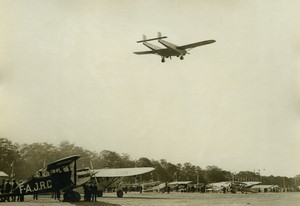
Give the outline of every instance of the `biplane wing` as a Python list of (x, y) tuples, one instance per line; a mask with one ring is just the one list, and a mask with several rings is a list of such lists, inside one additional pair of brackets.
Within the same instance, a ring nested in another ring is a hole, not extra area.
[(67, 166), (71, 164), (75, 161), (81, 157), (78, 155), (71, 155), (73, 156), (66, 157), (51, 163), (46, 166), (46, 170), (49, 171), (63, 167)]

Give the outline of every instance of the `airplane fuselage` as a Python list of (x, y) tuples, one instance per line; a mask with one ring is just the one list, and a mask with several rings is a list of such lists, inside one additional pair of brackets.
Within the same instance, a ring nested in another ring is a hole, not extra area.
[(28, 195), (36, 193), (40, 193), (45, 192), (63, 190), (69, 187), (74, 187), (74, 184), (70, 178), (71, 176), (71, 172), (65, 172), (61, 173), (57, 173), (47, 176), (37, 177), (33, 177), (19, 184), (17, 188), (11, 193), (15, 194), (19, 194)]
[(163, 45), (168, 48), (168, 49), (173, 51), (175, 55), (171, 55), (174, 56), (182, 56), (186, 54), (187, 53), (186, 50), (178, 49), (178, 46), (176, 45), (161, 39), (157, 41)]
[(51, 177), (49, 176), (47, 177), (35, 178), (35, 177), (26, 181), (23, 183), (19, 184), (17, 188), (13, 191), (13, 194), (22, 194), (26, 195), (31, 194), (43, 192), (48, 192), (52, 190), (53, 186), (53, 182)]

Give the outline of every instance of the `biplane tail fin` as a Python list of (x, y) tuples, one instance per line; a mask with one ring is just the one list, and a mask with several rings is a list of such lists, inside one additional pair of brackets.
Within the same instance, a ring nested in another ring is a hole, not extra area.
[(162, 37), (161, 32), (158, 32), (157, 38), (155, 38), (147, 39), (146, 35), (143, 35), (143, 40), (137, 41), (137, 43), (141, 43), (144, 42), (156, 40), (167, 38), (167, 36), (163, 36)]

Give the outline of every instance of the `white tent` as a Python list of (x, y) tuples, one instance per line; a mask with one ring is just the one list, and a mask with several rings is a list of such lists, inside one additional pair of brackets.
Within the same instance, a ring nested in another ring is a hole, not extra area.
[(6, 172), (1, 171), (0, 172), (0, 178), (5, 178), (9, 176), (5, 173)]

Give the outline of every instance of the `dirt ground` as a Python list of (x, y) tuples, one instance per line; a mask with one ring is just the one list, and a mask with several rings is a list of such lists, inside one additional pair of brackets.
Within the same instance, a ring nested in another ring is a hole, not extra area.
[(117, 198), (114, 193), (104, 194), (104, 197), (97, 199), (97, 202), (90, 202), (68, 203), (60, 202), (47, 196), (39, 197), (39, 200), (34, 200), (30, 197), (26, 197), (24, 202), (20, 203), (18, 202), (0, 203), (0, 205), (29, 206), (102, 206), (115, 206), (119, 205), (126, 206), (152, 206), (156, 205), (163, 206), (192, 206), (201, 205), (234, 206), (254, 205), (259, 206), (283, 206), (287, 205), (292, 206), (300, 206), (300, 193), (268, 193), (246, 194), (220, 194), (184, 193), (145, 193), (141, 194), (137, 193), (131, 193), (125, 194), (123, 198)]

